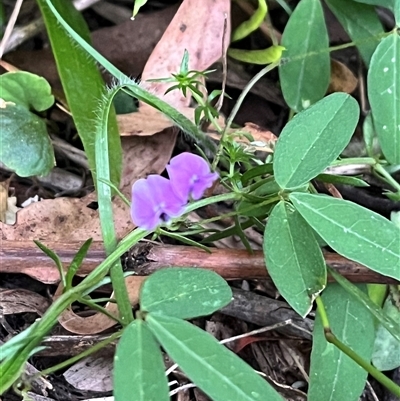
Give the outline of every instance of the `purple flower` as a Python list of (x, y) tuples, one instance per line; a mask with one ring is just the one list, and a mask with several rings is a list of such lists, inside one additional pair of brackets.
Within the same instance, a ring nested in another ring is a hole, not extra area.
[(195, 200), (201, 199), (206, 189), (211, 187), (213, 183), (218, 177), (218, 173), (211, 173), (209, 165), (202, 157), (186, 152), (172, 158), (166, 168), (168, 172), (174, 192), (180, 198), (182, 202), (186, 203), (190, 196)]
[(148, 230), (152, 230), (162, 223), (170, 220), (170, 218), (179, 216), (183, 213), (186, 202), (182, 202), (175, 194), (171, 185), (171, 181), (158, 175), (151, 175), (144, 179), (140, 179), (133, 184), (132, 191), (132, 199), (131, 216), (134, 223), (141, 228)]

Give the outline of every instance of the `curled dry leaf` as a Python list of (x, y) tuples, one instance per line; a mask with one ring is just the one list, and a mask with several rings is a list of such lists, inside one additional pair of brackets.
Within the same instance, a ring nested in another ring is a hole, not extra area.
[[(185, 49), (189, 54), (189, 70), (196, 70), (203, 71), (222, 57), (222, 40), (224, 32), (224, 21), (225, 15), (228, 20), (224, 48), (228, 48), (230, 37), (230, 0), (204, 0), (200, 2), (193, 0), (184, 0), (164, 34), (149, 58), (142, 75), (142, 79), (169, 77), (171, 73), (178, 73)], [(189, 105), (190, 97), (177, 96), (178, 91), (172, 91), (163, 97), (167, 102), (180, 110), (184, 107)], [(172, 83), (146, 82), (146, 86), (161, 97)]]
[(103, 350), (102, 350), (82, 359), (69, 368), (63, 375), (67, 382), (79, 390), (104, 392), (113, 390), (112, 381), (113, 353), (108, 350)]
[(358, 80), (349, 68), (344, 64), (336, 60), (331, 59), (331, 72), (330, 83), (328, 89), (328, 93), (340, 92), (344, 92), (350, 94), (355, 90), (358, 84)]
[(46, 310), (50, 304), (49, 300), (42, 296), (34, 292), (28, 290), (22, 289), (0, 289), (0, 294), (2, 313), (5, 315), (9, 315), (19, 313), (34, 312), (41, 316)]
[[(229, 130), (229, 133), (237, 143), (241, 144), (250, 150), (255, 150), (264, 152), (273, 153), (275, 144), (278, 138), (270, 130), (266, 130), (254, 123), (249, 122), (242, 128)], [(221, 136), (212, 132), (210, 135), (213, 139), (219, 140)], [(254, 140), (250, 141), (244, 134), (250, 134)]]
[(16, 214), (19, 209), (16, 205), (17, 198), (14, 196), (8, 196), (9, 192), (9, 185), (11, 180), (11, 176), (10, 178), (0, 183), (0, 222), (4, 223), (8, 225), (13, 225), (16, 221)]
[[(101, 313), (95, 313), (94, 315), (87, 317), (82, 317), (74, 313), (70, 307), (60, 316), (59, 323), (66, 329), (74, 333), (84, 335), (99, 333), (117, 324), (118, 322)], [(130, 276), (125, 279), (125, 281), (128, 291), (129, 299), (132, 305), (137, 305), (139, 300), (139, 293), (141, 285), (146, 278), (146, 276)], [(117, 316), (118, 312), (118, 306), (114, 303), (108, 303), (106, 306), (107, 311), (112, 315)], [(60, 296), (63, 288), (59, 286), (55, 295), (55, 297)]]

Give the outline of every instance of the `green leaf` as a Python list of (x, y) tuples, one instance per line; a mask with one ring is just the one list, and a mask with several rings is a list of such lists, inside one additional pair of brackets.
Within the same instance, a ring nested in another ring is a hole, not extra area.
[(265, 49), (259, 50), (246, 50), (230, 48), (227, 53), (227, 55), (237, 60), (248, 63), (260, 65), (264, 65), (276, 62), (281, 58), (283, 50), (286, 49), (282, 46), (276, 45)]
[(15, 171), (15, 173), (21, 177), (25, 177), (37, 175), (44, 175), (48, 174), (55, 164), (54, 151), (49, 137), (47, 131), (45, 122), (40, 118), (28, 110), (25, 106), (9, 102), (0, 103), (1, 135), (0, 159), (7, 167)]
[(280, 187), (275, 181), (273, 176), (272, 176), (256, 183), (251, 186), (251, 188), (260, 184), (254, 191), (249, 194), (244, 194), (245, 196), (243, 200), (239, 203), (236, 210), (242, 216), (261, 216), (269, 214), (273, 206), (273, 203), (268, 204), (260, 206), (258, 206), (259, 203), (266, 200), (271, 199), (271, 200), (276, 198), (276, 194), (280, 191)]
[(383, 153), (388, 161), (393, 164), (400, 164), (400, 36), (395, 32), (390, 35), (381, 41), (372, 57), (368, 77), (368, 96), (370, 103), (375, 128)]
[(267, 4), (265, 0), (258, 0), (258, 7), (252, 16), (248, 20), (241, 23), (234, 31), (232, 35), (231, 42), (237, 41), (242, 39), (249, 35), (253, 32), (258, 29), (263, 22), (267, 14), (268, 9)]
[[(50, 40), (59, 73), (68, 104), (80, 137), (82, 141), (92, 174), (96, 175), (95, 154), (95, 139), (96, 129), (95, 124), (99, 102), (105, 92), (105, 86), (94, 59), (88, 58), (86, 53), (64, 29), (60, 29), (60, 24), (57, 18), (53, 13), (46, 0), (37, 0), (42, 13)], [(122, 152), (115, 114), (112, 112), (109, 118), (108, 146), (110, 150), (111, 181), (118, 186), (122, 163)], [(67, 2), (63, 0), (53, 0), (53, 4), (57, 7), (58, 11), (74, 30), (85, 39), (86, 44), (90, 37), (89, 31), (82, 16), (74, 7), (71, 2)]]
[(113, 379), (115, 401), (169, 401), (169, 389), (162, 356), (161, 351), (151, 332), (142, 320), (135, 320), (124, 330), (121, 338), (117, 346), (114, 362)]
[(322, 173), (324, 174), (320, 174), (315, 178), (318, 180), (329, 183), (340, 184), (351, 185), (357, 187), (368, 187), (369, 185), (368, 183), (361, 179), (356, 177), (326, 174)]
[(273, 281), (280, 293), (297, 313), (304, 317), (310, 312), (315, 297), (325, 288), (327, 277), (324, 258), (311, 228), (291, 204), (282, 201), (276, 205), (268, 219), (268, 223), (265, 230), (263, 247), (267, 269)]
[(351, 202), (331, 197), (304, 193), (293, 193), (288, 196), (298, 211), (311, 226), (326, 242), (330, 247), (343, 256), (360, 263), (381, 274), (400, 280), (400, 230), (390, 221), (378, 214)]
[(34, 240), (35, 245), (41, 250), (51, 259), (52, 259), (56, 266), (60, 276), (61, 282), (65, 289), (66, 283), (66, 276), (64, 271), (63, 264), (59, 256), (53, 251), (49, 248), (47, 247), (39, 241)]
[(376, 135), (372, 119), (371, 111), (370, 113), (369, 111), (364, 120), (363, 127), (363, 137), (365, 144), (365, 148), (366, 154), (370, 157), (374, 157), (374, 155), (375, 151), (374, 151), (376, 139)]
[(54, 97), (51, 93), (51, 88), (48, 82), (44, 78), (28, 72), (18, 71), (20, 72), (9, 72), (0, 76), (0, 97), (7, 102), (13, 102), (30, 110), (43, 111), (51, 107), (54, 102)]
[(400, 26), (400, 0), (353, 0), (362, 3), (379, 6), (390, 9), (394, 14), (395, 20), (398, 27)]
[(251, 180), (257, 177), (260, 177), (266, 174), (271, 174), (273, 171), (273, 167), (272, 163), (264, 163), (266, 164), (259, 165), (251, 168), (245, 172), (241, 175), (240, 179), (243, 185), (246, 186), (250, 180)]
[[(333, 345), (326, 341), (320, 317), (317, 313), (313, 335), (313, 345), (311, 357), (310, 380), (308, 395), (308, 401), (315, 401), (328, 400), (335, 401), (358, 401), (364, 388), (368, 373), (354, 361)], [(333, 334), (346, 345), (348, 346), (364, 359), (369, 361), (372, 353), (374, 338), (374, 323), (372, 315), (357, 301), (338, 285), (333, 284), (327, 287), (322, 296)]]
[[(74, 257), (68, 268), (67, 273), (65, 277), (65, 285), (64, 292), (68, 290), (72, 287), (72, 281), (76, 273), (81, 265), (83, 261), (86, 256), (92, 242), (92, 238), (89, 238), (80, 248), (79, 250)], [(61, 270), (63, 273), (62, 265), (61, 263)]]
[(346, 0), (325, 0), (328, 6), (344, 28), (350, 37), (352, 41), (354, 41), (366, 65), (369, 65), (371, 57), (379, 42), (378, 36), (384, 31), (382, 25), (373, 6)]
[(141, 7), (143, 7), (147, 2), (147, 0), (134, 0), (134, 7), (132, 17), (133, 20), (136, 15), (137, 15)]
[(211, 335), (185, 321), (173, 317), (150, 313), (146, 320), (150, 329), (171, 358), (177, 363), (185, 374), (203, 391), (214, 401), (238, 400), (243, 401), (258, 401), (262, 400), (275, 401), (284, 401), (281, 397), (266, 380), (262, 378), (248, 365), (240, 358), (222, 345)]
[[(373, 365), (380, 371), (386, 371), (395, 369), (400, 366), (400, 342), (395, 338), (392, 335), (381, 323), (377, 328), (372, 361)], [(399, 297), (398, 289), (393, 297), (392, 292), (386, 299), (383, 307), (383, 311), (396, 322), (398, 331), (400, 332), (400, 312), (398, 302), (395, 301), (395, 297)]]
[(274, 171), (276, 181), (282, 189), (292, 189), (297, 188), (305, 184), (322, 172), (339, 156), (350, 140), (358, 121), (359, 113), (359, 106), (353, 97), (343, 93), (333, 93), (308, 109), (298, 114), (286, 125), (281, 133), (276, 145), (274, 157)]
[(232, 293), (230, 288), (224, 279), (214, 272), (210, 270), (191, 268), (170, 268), (160, 270), (151, 275), (144, 283), (141, 288), (140, 299), (141, 310), (148, 312), (158, 312), (170, 316), (186, 319), (208, 315), (227, 305), (232, 299)]
[(398, 3), (398, 0), (352, 0), (361, 3), (389, 8), (390, 10), (394, 10), (395, 6), (396, 8), (396, 3)]
[(287, 24), (283, 33), (281, 45), (287, 49), (284, 55), (285, 59), (281, 64), (279, 70), (282, 91), (285, 99), (288, 105), (297, 112), (305, 109), (322, 98), (325, 94), (329, 84), (330, 76), (330, 57), (328, 49), (329, 43), (321, 2), (313, 0), (301, 0), (292, 14)]
[[(4, 343), (0, 347), (0, 361), (7, 359), (15, 359), (15, 357), (18, 353), (26, 344), (30, 342), (30, 338), (34, 335), (35, 331), (36, 323), (35, 321), (33, 324), (22, 331), (15, 336), (11, 338)], [(0, 393), (3, 394), (2, 387), (0, 387)], [(0, 380), (0, 386), (3, 384)]]
[(358, 289), (358, 287), (353, 284), (341, 275), (335, 270), (328, 266), (328, 270), (330, 275), (350, 294), (355, 297), (358, 301), (362, 303), (367, 310), (394, 336), (400, 343), (400, 332), (398, 326), (394, 320), (390, 318), (387, 314), (383, 312), (382, 308), (378, 307), (366, 294)]

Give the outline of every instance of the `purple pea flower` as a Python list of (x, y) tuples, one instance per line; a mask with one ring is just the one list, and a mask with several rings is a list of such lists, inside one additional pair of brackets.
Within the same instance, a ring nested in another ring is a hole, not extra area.
[(214, 182), (218, 177), (218, 173), (211, 173), (209, 165), (202, 157), (186, 152), (174, 157), (170, 160), (170, 164), (166, 166), (173, 190), (182, 202), (186, 203), (190, 197), (195, 200), (201, 199), (206, 189), (210, 188)]
[(176, 217), (182, 214), (184, 210), (186, 202), (182, 202), (179, 197), (177, 197), (172, 188), (171, 181), (158, 175), (150, 175), (145, 179), (140, 179), (133, 184), (132, 191), (132, 199), (131, 216), (134, 223), (141, 228), (148, 230), (153, 230), (161, 223), (169, 221), (171, 217)]

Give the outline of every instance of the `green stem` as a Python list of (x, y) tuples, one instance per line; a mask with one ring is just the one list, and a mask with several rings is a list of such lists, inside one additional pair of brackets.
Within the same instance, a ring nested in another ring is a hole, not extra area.
[(227, 201), (240, 200), (242, 197), (242, 193), (231, 192), (225, 194), (213, 196), (208, 198), (205, 198), (195, 202), (189, 204), (186, 208), (184, 213), (188, 213), (198, 209), (202, 207), (204, 207), (214, 203)]
[(349, 357), (354, 360), (357, 364), (363, 368), (372, 376), (384, 386), (391, 392), (398, 397), (400, 397), (400, 387), (385, 375), (368, 362), (362, 358), (355, 352), (350, 348), (339, 340), (330, 330), (325, 331), (325, 336), (327, 341), (333, 344)]
[(322, 324), (325, 331), (330, 329), (330, 326), (328, 317), (326, 313), (326, 311), (322, 298), (318, 295), (315, 300), (317, 305), (317, 311), (321, 319)]
[(374, 167), (374, 169), (381, 177), (383, 179), (388, 183), (400, 194), (400, 185), (386, 170), (381, 164), (377, 163)]
[(77, 300), (79, 301), (79, 302), (86, 305), (90, 308), (99, 312), (105, 315), (111, 319), (122, 325), (123, 325), (122, 321), (116, 316), (115, 316), (110, 313), (109, 313), (107, 309), (97, 304), (100, 300), (96, 300), (96, 303), (92, 300), (87, 299), (83, 298), (81, 298)]
[(109, 337), (101, 341), (95, 345), (86, 350), (79, 354), (60, 363), (51, 367), (41, 371), (36, 377), (48, 375), (56, 371), (64, 368), (71, 365), (85, 357), (86, 357), (96, 352), (117, 339), (122, 335), (122, 331), (117, 331), (119, 332), (114, 333)]
[[(9, 388), (12, 384), (21, 374), (24, 364), (31, 355), (32, 351), (39, 345), (43, 338), (51, 329), (56, 323), (58, 318), (70, 304), (80, 298), (83, 293), (98, 283), (108, 273), (110, 266), (114, 263), (135, 244), (150, 233), (142, 229), (136, 229), (130, 233), (120, 242), (115, 251), (111, 254), (77, 286), (64, 293), (58, 298), (54, 302), (41, 318), (34, 323), (36, 329), (29, 338), (29, 342), (24, 336), (24, 332), (20, 333), (22, 338), (20, 347), (15, 349), (15, 354), (18, 357), (5, 359), (0, 365), (0, 375), (3, 379), (0, 383), (0, 394)], [(7, 347), (7, 343), (0, 347), (0, 356), (3, 347)], [(13, 338), (14, 341), (19, 335)]]
[(347, 165), (351, 165), (360, 164), (369, 165), (373, 166), (377, 164), (377, 160), (373, 158), (367, 157), (362, 157), (358, 158), (348, 158), (337, 160), (332, 163), (331, 163), (330, 167), (333, 167)]
[(122, 268), (121, 261), (117, 260), (112, 266), (110, 270), (110, 276), (114, 293), (114, 296), (117, 303), (121, 322), (123, 326), (128, 325), (133, 319), (132, 306), (130, 302), (128, 292), (126, 286), (124, 273)]
[(325, 337), (328, 342), (333, 344), (340, 350), (356, 362), (360, 366), (363, 368), (372, 376), (390, 391), (395, 395), (400, 396), (400, 387), (386, 376), (367, 361), (362, 358), (354, 351), (346, 345), (339, 340), (332, 332), (323, 302), (320, 296), (316, 296), (317, 311), (321, 319), (324, 330)]
[(214, 171), (216, 167), (222, 154), (223, 144), (224, 139), (226, 134), (230, 128), (234, 119), (244, 100), (244, 99), (250, 91), (254, 84), (270, 71), (279, 65), (280, 61), (272, 63), (264, 68), (253, 77), (246, 86), (243, 90), (236, 102), (226, 122), (226, 124), (221, 136), (219, 144), (217, 150), (216, 155), (212, 164), (212, 168)]
[[(203, 98), (202, 98), (196, 93), (192, 91), (192, 95), (195, 100), (201, 107), (205, 108), (207, 107), (206, 103)], [(211, 124), (214, 125), (214, 126), (218, 132), (222, 132), (222, 128), (219, 126), (218, 121), (210, 114), (209, 119)]]

